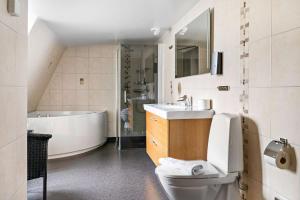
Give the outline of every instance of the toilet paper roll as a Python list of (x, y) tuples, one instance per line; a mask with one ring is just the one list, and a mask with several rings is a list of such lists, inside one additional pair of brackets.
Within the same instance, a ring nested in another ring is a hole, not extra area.
[(197, 108), (201, 110), (207, 110), (211, 109), (211, 100), (209, 99), (201, 99), (199, 100), (198, 100), (197, 104)]
[(290, 158), (289, 153), (285, 150), (283, 150), (279, 152), (276, 158), (276, 166), (281, 169), (288, 169), (290, 164)]
[(264, 155), (264, 160), (269, 164), (273, 166), (277, 167), (281, 169), (288, 169), (290, 165), (290, 158), (289, 154), (286, 150), (282, 150), (277, 153), (276, 157), (272, 157), (270, 156)]

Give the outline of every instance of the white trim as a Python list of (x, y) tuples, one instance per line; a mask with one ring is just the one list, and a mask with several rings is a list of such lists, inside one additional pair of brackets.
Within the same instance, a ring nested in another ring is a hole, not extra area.
[(164, 83), (163, 78), (165, 74), (164, 73), (165, 69), (164, 65), (164, 61), (165, 57), (164, 52), (165, 45), (161, 43), (159, 43), (158, 46), (158, 95), (158, 103), (163, 103), (165, 99), (164, 92)]

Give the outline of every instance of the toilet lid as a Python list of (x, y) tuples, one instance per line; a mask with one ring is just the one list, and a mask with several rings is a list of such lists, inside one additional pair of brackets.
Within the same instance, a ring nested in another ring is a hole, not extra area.
[(195, 178), (199, 179), (204, 178), (202, 179), (209, 178), (215, 178), (219, 177), (220, 173), (214, 166), (207, 162), (206, 162), (203, 169), (203, 173), (199, 175), (187, 175), (182, 172), (182, 170), (178, 170), (178, 169), (162, 165), (158, 166), (155, 171), (159, 175), (161, 175), (165, 177), (176, 178)]

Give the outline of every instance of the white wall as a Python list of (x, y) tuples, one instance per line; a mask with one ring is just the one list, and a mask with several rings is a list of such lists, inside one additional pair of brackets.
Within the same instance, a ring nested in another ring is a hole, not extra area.
[(29, 56), (28, 79), (28, 112), (36, 110), (39, 101), (52, 75), (63, 52), (64, 47), (58, 40), (52, 30), (50, 30), (44, 21), (38, 19), (33, 26), (29, 34), (29, 48), (28, 52)]
[(26, 143), (27, 139), (26, 126), (26, 118), (27, 112), (26, 108), (27, 92), (26, 84), (27, 60), (27, 0), (21, 1), (21, 17), (13, 17), (8, 14), (7, 9), (7, 0), (0, 0), (0, 122), (0, 200), (25, 200), (27, 195), (27, 150)]
[[(250, 26), (250, 40), (249, 75), (250, 79), (249, 108), (248, 122), (250, 126), (250, 132), (246, 135), (246, 153), (249, 164), (245, 166), (245, 175), (248, 179), (249, 190), (248, 199), (253, 200), (265, 199), (274, 200), (275, 196), (293, 200), (300, 199), (300, 167), (298, 159), (300, 158), (300, 135), (298, 129), (300, 111), (299, 107), (300, 97), (300, 56), (300, 0), (247, 0), (250, 10), (249, 14)], [(202, 0), (172, 27), (172, 31), (164, 35), (160, 41), (165, 44), (164, 52), (165, 84), (164, 90), (165, 102), (175, 101), (178, 97), (177, 90), (177, 83), (181, 82), (182, 88), (182, 94), (192, 95), (196, 104), (197, 99), (206, 98), (213, 100), (213, 108), (218, 113), (223, 112), (240, 113), (242, 105), (239, 100), (242, 89), (240, 82), (240, 50), (239, 46), (240, 40), (240, 0)], [(183, 78), (175, 79), (175, 49), (169, 50), (170, 45), (175, 46), (174, 33), (191, 21), (209, 7), (214, 9), (214, 51), (224, 51), (224, 74), (220, 76), (212, 76), (207, 74)], [(262, 160), (262, 156), (265, 146), (273, 139), (278, 139), (282, 137), (287, 138), (291, 142), (295, 152), (295, 160), (290, 170), (281, 170), (265, 164)], [(232, 88), (227, 92), (220, 92), (215, 88), (219, 85), (228, 85)], [(170, 81), (172, 81), (174, 93), (170, 92)]]
[[(118, 46), (114, 45), (93, 45), (91, 46), (82, 46), (67, 48), (59, 62), (57, 68), (52, 76), (51, 80), (46, 88), (40, 101), (37, 110), (44, 111), (56, 110), (61, 111), (65, 110), (70, 111), (79, 110), (84, 111), (88, 110), (95, 111), (107, 110), (109, 117), (109, 137), (116, 137), (116, 101), (117, 53)], [(80, 85), (80, 78), (84, 79), (84, 83)]]

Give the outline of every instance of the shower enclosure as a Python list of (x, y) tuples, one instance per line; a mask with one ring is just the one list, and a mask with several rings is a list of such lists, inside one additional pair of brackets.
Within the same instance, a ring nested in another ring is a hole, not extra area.
[(158, 95), (158, 66), (157, 59), (158, 49), (157, 45), (122, 45), (120, 53), (119, 86), (119, 125), (119, 130), (118, 139), (119, 149), (145, 147), (146, 125), (146, 114), (143, 105), (148, 104), (157, 103)]

